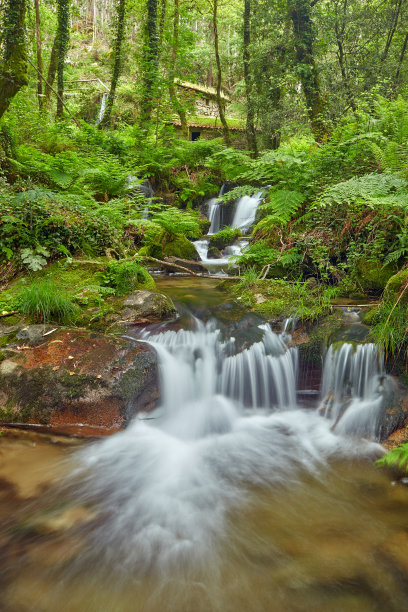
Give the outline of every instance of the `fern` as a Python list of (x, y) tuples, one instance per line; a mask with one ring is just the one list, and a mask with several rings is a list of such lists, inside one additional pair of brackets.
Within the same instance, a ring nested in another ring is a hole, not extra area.
[(255, 192), (259, 192), (259, 188), (254, 187), (250, 185), (243, 185), (234, 188), (226, 193), (219, 199), (225, 204), (232, 201), (245, 196), (252, 196)]
[(381, 170), (392, 173), (398, 173), (404, 170), (404, 166), (406, 166), (406, 160), (404, 159), (401, 145), (393, 141), (389, 141), (381, 147), (375, 143), (371, 143), (371, 146), (375, 159)]
[(260, 206), (261, 210), (266, 212), (270, 215), (274, 215), (285, 223), (289, 222), (294, 216), (303, 202), (305, 201), (305, 197), (298, 191), (282, 190), (278, 190), (269, 193), (269, 202)]
[(401, 471), (408, 472), (408, 443), (406, 443), (393, 449), (375, 462), (377, 466), (386, 467), (396, 468)]

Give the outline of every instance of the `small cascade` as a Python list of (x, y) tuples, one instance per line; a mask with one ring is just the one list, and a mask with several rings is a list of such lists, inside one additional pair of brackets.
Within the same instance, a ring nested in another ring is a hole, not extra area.
[(252, 196), (243, 196), (236, 201), (234, 215), (232, 223), (232, 227), (240, 229), (243, 233), (246, 233), (255, 220), (257, 209), (262, 199), (263, 194), (262, 190)]
[(101, 99), (101, 103), (100, 107), (96, 121), (96, 125), (99, 125), (102, 121), (104, 117), (106, 109), (107, 100), (109, 95), (108, 92), (104, 92)]
[(207, 202), (208, 208), (208, 217), (211, 224), (208, 233), (210, 235), (217, 233), (221, 228), (221, 205), (218, 200), (218, 198), (212, 198)]
[(234, 258), (241, 254), (248, 244), (248, 240), (238, 240), (232, 245), (226, 247), (223, 252), (224, 257), (218, 258), (208, 258), (209, 241), (207, 238), (202, 240), (194, 241), (193, 243), (200, 257), (201, 262), (206, 266), (210, 273), (214, 272), (218, 274), (224, 269), (226, 269), (234, 263)]
[(382, 356), (377, 345), (371, 343), (358, 345), (344, 343), (339, 348), (331, 346), (327, 353), (324, 364), (321, 395), (323, 404), (320, 409), (326, 417), (330, 419), (339, 433), (365, 435), (375, 439), (378, 434), (378, 424), (382, 411), (383, 403), (385, 375)]
[(213, 322), (205, 324), (198, 321), (196, 331), (167, 331), (154, 336), (145, 335), (144, 338), (157, 350), (161, 364), (161, 373), (163, 394), (167, 398), (166, 406), (172, 413), (188, 402), (209, 398), (217, 394), (238, 401), (240, 405), (250, 408), (269, 408), (282, 409), (295, 408), (296, 402), (297, 350), (286, 346), (284, 335), (276, 335), (267, 324), (260, 326), (264, 333), (263, 340), (240, 352), (234, 351), (234, 337), (223, 342)]

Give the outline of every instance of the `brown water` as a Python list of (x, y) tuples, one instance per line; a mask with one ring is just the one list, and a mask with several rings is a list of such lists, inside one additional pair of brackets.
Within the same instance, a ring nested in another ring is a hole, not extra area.
[(89, 612), (156, 612), (165, 610), (177, 612), (295, 611), (339, 611), (406, 610), (408, 602), (408, 490), (404, 485), (392, 482), (390, 476), (373, 467), (370, 462), (341, 462), (326, 468), (318, 479), (305, 474), (295, 483), (272, 490), (249, 487), (245, 502), (238, 510), (230, 512), (225, 531), (208, 558), (198, 570), (183, 566), (164, 575), (122, 573), (121, 567), (75, 567), (86, 545), (86, 528), (94, 519), (93, 509), (73, 505), (68, 496), (49, 497), (64, 471), (70, 469), (66, 461), (72, 451), (73, 443), (39, 435), (7, 433), (0, 438), (1, 516), (1, 610), (12, 612), (44, 611)]

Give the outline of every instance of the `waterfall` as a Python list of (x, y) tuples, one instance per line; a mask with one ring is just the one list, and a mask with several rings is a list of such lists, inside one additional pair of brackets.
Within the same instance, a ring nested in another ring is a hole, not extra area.
[(102, 121), (104, 117), (105, 114), (107, 101), (109, 94), (108, 92), (104, 92), (102, 95), (101, 102), (98, 114), (96, 121), (96, 125), (99, 125)]
[(238, 199), (235, 205), (235, 210), (232, 223), (232, 227), (241, 229), (242, 233), (246, 233), (255, 220), (256, 215), (256, 211), (262, 199), (263, 192), (261, 191), (252, 196), (244, 196)]
[(340, 347), (332, 346), (328, 350), (324, 364), (321, 395), (322, 399), (322, 405), (320, 409), (326, 417), (332, 421), (337, 432), (350, 433), (368, 436), (375, 439), (378, 434), (379, 419), (382, 413), (385, 376), (382, 356), (377, 346), (373, 344), (356, 345), (349, 343), (344, 343)]
[[(79, 503), (98, 508), (99, 518), (92, 522), (87, 542), (81, 549), (81, 561), (87, 567), (105, 563), (108, 569), (114, 564), (135, 580), (153, 570), (164, 576), (171, 569), (193, 572), (217, 554), (218, 546), (222, 549), (231, 510), (239, 510), (245, 502), (248, 490), (295, 486), (300, 470), (317, 475), (330, 457), (349, 457), (378, 453), (378, 446), (367, 441), (357, 441), (341, 434), (338, 425), (333, 431), (332, 422), (313, 410), (300, 410), (296, 405), (297, 349), (288, 347), (289, 333), (275, 334), (268, 324), (261, 325), (262, 339), (241, 350), (233, 335), (214, 321), (206, 323), (193, 319), (193, 329), (168, 330), (157, 333), (146, 330), (140, 333), (140, 339), (154, 347), (158, 355), (161, 384), (162, 405), (148, 415), (141, 414), (123, 431), (100, 442), (88, 445), (78, 452), (78, 460)], [(349, 393), (341, 389), (351, 381), (351, 392), (364, 399), (372, 396), (373, 381), (381, 371), (374, 346), (368, 345), (355, 353), (347, 347), (341, 351), (344, 360), (332, 349), (326, 361), (324, 394), (336, 393), (340, 399)]]
[(208, 208), (208, 217), (211, 224), (208, 233), (210, 235), (217, 233), (221, 228), (221, 211), (220, 209), (221, 205), (218, 200), (218, 198), (212, 198), (207, 202)]

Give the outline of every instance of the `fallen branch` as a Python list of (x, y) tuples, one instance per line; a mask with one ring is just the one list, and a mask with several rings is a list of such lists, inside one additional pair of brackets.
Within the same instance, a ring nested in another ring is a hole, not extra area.
[(14, 314), (18, 314), (18, 311), (14, 310), (16, 311), (4, 312), (6, 313), (0, 313), (0, 318), (2, 318), (14, 315)]

